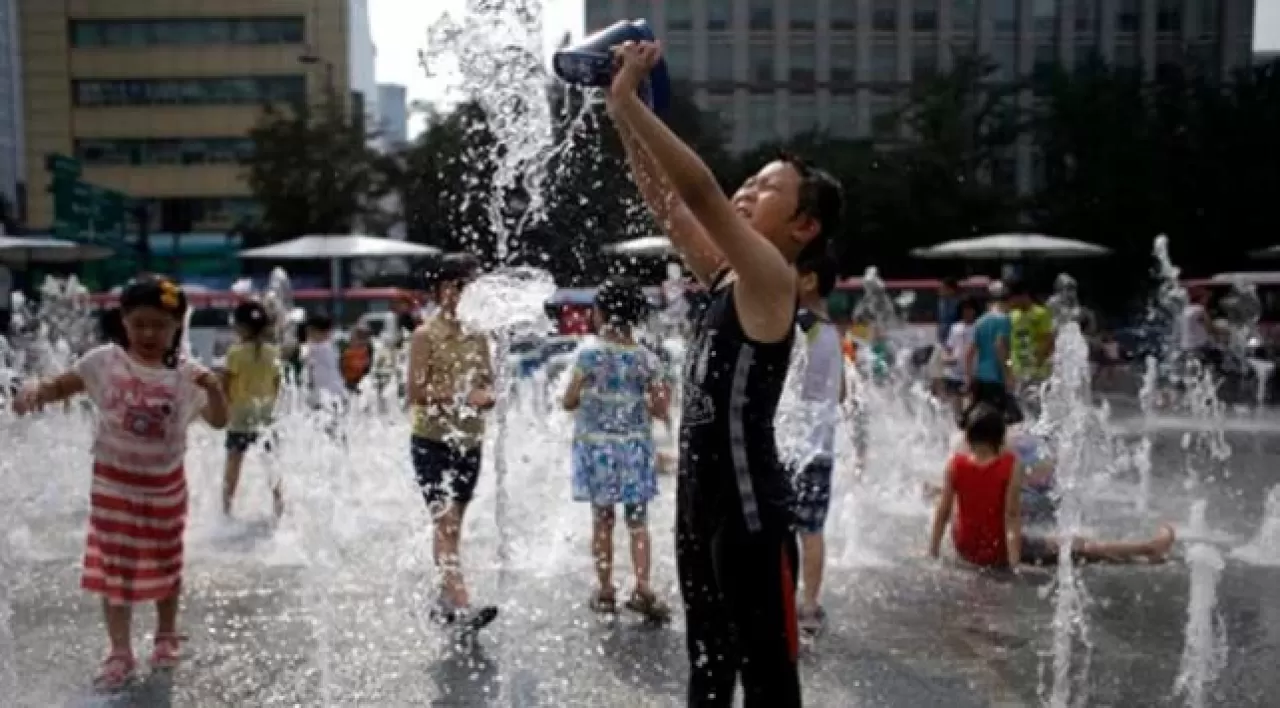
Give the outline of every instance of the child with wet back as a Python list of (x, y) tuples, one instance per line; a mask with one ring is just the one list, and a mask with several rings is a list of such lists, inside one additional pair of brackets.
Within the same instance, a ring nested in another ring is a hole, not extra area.
[[(955, 452), (946, 465), (942, 489), (933, 519), (929, 551), (930, 557), (939, 558), (943, 535), (955, 507), (959, 507), (952, 530), (953, 542), (957, 553), (963, 560), (981, 567), (1006, 567), (1016, 570), (1020, 564), (1046, 564), (1057, 562), (1061, 544), (1053, 536), (1028, 534), (1022, 527), (1021, 498), (1024, 470), (1015, 452), (1006, 447), (1006, 425), (1002, 411), (980, 404), (970, 412), (965, 421), (966, 448)], [(1163, 524), (1158, 533), (1148, 540), (1136, 542), (1101, 541), (1079, 538), (1073, 540), (1071, 550), (1077, 561), (1126, 563), (1144, 559), (1151, 562), (1163, 562), (1174, 542), (1174, 530)]]

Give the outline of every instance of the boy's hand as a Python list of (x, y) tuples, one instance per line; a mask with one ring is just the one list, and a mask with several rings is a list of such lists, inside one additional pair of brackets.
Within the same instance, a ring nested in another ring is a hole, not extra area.
[(42, 406), (39, 393), (39, 383), (29, 383), (23, 385), (14, 398), (12, 404), (13, 411), (19, 415), (24, 415), (28, 413), (38, 411)]
[(661, 56), (661, 46), (655, 42), (634, 42), (628, 41), (614, 49), (616, 71), (609, 91), (611, 99), (635, 95), (640, 85), (648, 76), (650, 72)]
[(471, 390), (466, 399), (469, 406), (482, 410), (487, 410), (493, 407), (496, 403), (496, 399), (492, 391), (489, 387), (482, 387)]

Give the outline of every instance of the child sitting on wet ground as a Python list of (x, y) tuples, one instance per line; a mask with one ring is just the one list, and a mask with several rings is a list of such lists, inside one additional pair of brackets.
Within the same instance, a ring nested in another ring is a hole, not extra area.
[[(965, 435), (968, 449), (954, 453), (945, 467), (942, 491), (934, 514), (929, 549), (930, 557), (939, 558), (942, 539), (955, 507), (959, 507), (952, 530), (953, 541), (957, 555), (975, 566), (1018, 568), (1019, 564), (1047, 564), (1056, 562), (1060, 551), (1059, 541), (1051, 536), (1024, 532), (1021, 507), (1024, 467), (1014, 452), (1006, 448), (1006, 426), (1002, 412), (981, 404), (971, 412), (966, 421)], [(1158, 533), (1148, 540), (1136, 542), (1098, 541), (1080, 538), (1072, 540), (1071, 552), (1078, 561), (1127, 563), (1139, 560), (1163, 562), (1174, 542), (1174, 530), (1163, 524)]]
[(626, 280), (610, 280), (601, 285), (596, 297), (594, 313), (599, 342), (581, 346), (563, 402), (564, 408), (575, 412), (572, 464), (572, 493), (575, 501), (590, 503), (594, 511), (591, 548), (599, 586), (590, 601), (591, 610), (607, 615), (616, 613), (616, 592), (612, 580), (615, 507), (622, 504), (625, 523), (630, 534), (635, 587), (625, 607), (654, 621), (668, 620), (671, 611), (655, 594), (650, 584), (651, 542), (647, 522), (647, 505), (657, 494), (656, 459), (652, 428), (654, 419), (666, 420), (669, 396), (658, 358), (636, 342), (632, 330), (646, 316), (648, 305), (640, 286)]

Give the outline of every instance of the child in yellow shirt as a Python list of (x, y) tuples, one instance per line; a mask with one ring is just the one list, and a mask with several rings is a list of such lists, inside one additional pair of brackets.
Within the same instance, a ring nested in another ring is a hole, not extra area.
[[(246, 302), (235, 308), (233, 320), (240, 341), (228, 350), (223, 376), (230, 407), (230, 419), (226, 440), (227, 457), (224, 475), (223, 501), (224, 513), (230, 515), (232, 503), (239, 482), (244, 454), (261, 439), (265, 451), (271, 452), (274, 445), (273, 437), (266, 429), (270, 425), (280, 386), (280, 356), (278, 347), (264, 342), (269, 330), (269, 318), (262, 303)], [(283, 512), (282, 484), (278, 474), (273, 474), (272, 487), (275, 514), (278, 518)]]

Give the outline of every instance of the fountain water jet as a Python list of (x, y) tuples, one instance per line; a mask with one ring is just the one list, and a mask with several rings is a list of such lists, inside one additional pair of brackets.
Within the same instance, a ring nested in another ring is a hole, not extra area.
[(1190, 585), (1184, 647), (1179, 672), (1174, 685), (1174, 694), (1183, 697), (1188, 708), (1203, 708), (1207, 705), (1208, 690), (1227, 663), (1228, 648), (1225, 624), (1216, 611), (1217, 587), (1225, 565), (1221, 553), (1211, 545), (1198, 543), (1192, 545), (1187, 554), (1187, 562), (1190, 568)]
[[(1090, 471), (1095, 468), (1094, 454), (1099, 449), (1090, 438), (1095, 419), (1089, 407), (1090, 400), (1088, 348), (1077, 323), (1069, 322), (1060, 328), (1056, 341), (1053, 375), (1046, 387), (1041, 416), (1042, 425), (1053, 433), (1057, 456), (1055, 480), (1058, 498), (1056, 535), (1061, 546), (1068, 549), (1082, 533), (1084, 505), (1083, 493)], [(1053, 708), (1087, 704), (1088, 675), (1092, 649), (1089, 638), (1085, 610), (1087, 599), (1071, 553), (1059, 553), (1056, 580), (1056, 597), (1052, 624), (1053, 628), (1052, 676), (1046, 703)], [(1076, 646), (1083, 648), (1083, 653), (1077, 657)]]
[(1266, 498), (1261, 525), (1253, 538), (1246, 544), (1230, 552), (1232, 557), (1254, 565), (1273, 566), (1280, 566), (1280, 484), (1270, 490)]

